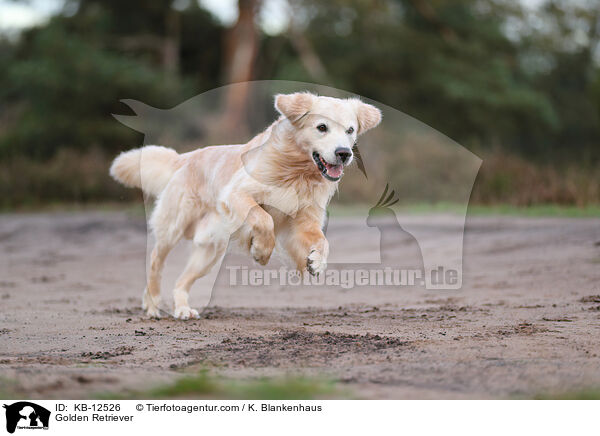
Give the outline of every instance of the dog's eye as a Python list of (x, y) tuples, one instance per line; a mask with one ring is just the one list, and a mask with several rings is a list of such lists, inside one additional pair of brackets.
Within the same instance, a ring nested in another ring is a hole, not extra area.
[(317, 129), (321, 132), (326, 132), (328, 129), (326, 125), (324, 124), (319, 124), (317, 127)]
[(349, 127), (347, 131), (345, 132), (348, 134), (352, 134), (354, 132), (354, 128), (353, 127)]

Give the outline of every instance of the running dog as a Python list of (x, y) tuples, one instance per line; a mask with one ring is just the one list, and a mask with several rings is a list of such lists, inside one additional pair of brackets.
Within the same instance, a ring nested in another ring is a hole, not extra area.
[(194, 281), (208, 273), (223, 256), (230, 241), (250, 254), (261, 265), (267, 264), (274, 250), (292, 260), (298, 270), (317, 275), (326, 269), (329, 246), (322, 230), (328, 202), (337, 188), (345, 167), (353, 161), (353, 148), (358, 136), (378, 125), (382, 119), (380, 110), (355, 98), (341, 99), (302, 93), (275, 96), (275, 107), (281, 116), (264, 131), (245, 144), (207, 147), (183, 154), (162, 146), (147, 146), (122, 153), (114, 161), (110, 169), (111, 176), (125, 186), (141, 188), (145, 194), (157, 197), (149, 223), (157, 241), (152, 253), (146, 288), (143, 295), (143, 307), (149, 317), (159, 317), (161, 271), (167, 254), (182, 237), (193, 240), (193, 252), (174, 289), (174, 316), (181, 319), (198, 318), (198, 312), (188, 306), (188, 293)]

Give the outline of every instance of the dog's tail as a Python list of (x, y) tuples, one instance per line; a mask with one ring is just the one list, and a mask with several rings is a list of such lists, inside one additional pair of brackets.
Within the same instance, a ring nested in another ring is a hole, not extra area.
[(180, 160), (180, 156), (175, 150), (160, 146), (155, 146), (151, 145), (121, 153), (113, 162), (110, 168), (110, 174), (114, 179), (128, 187), (134, 187), (141, 188), (143, 192), (154, 196), (158, 196), (166, 186), (173, 175), (181, 165)]

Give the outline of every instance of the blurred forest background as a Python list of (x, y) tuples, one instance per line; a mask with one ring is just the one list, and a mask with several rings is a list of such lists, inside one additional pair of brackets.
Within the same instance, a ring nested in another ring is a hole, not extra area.
[[(216, 3), (193, 0), (64, 0), (47, 18), (33, 25), (0, 33), (0, 205), (3, 209), (36, 206), (54, 202), (95, 202), (142, 198), (139, 192), (118, 187), (107, 175), (108, 164), (117, 152), (141, 145), (142, 135), (120, 124), (110, 115), (132, 113), (119, 99), (136, 99), (156, 107), (169, 108), (203, 92), (225, 84), (249, 80), (281, 79), (318, 83), (354, 92), (398, 109), (426, 123), (479, 155), (484, 160), (471, 200), (481, 204), (557, 204), (583, 206), (600, 204), (600, 0), (564, 0), (251, 0), (225, 1), (234, 13), (229, 21), (215, 14)], [(6, 23), (8, 7), (34, 5), (26, 0), (0, 0), (0, 22)]]

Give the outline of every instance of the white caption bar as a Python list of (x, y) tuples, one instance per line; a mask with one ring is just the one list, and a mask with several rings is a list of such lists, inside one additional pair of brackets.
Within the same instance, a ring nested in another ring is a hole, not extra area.
[(345, 401), (177, 400), (79, 401), (3, 400), (5, 412), (0, 420), (3, 427), (0, 434), (12, 434), (23, 436), (39, 434), (32, 430), (43, 430), (42, 435), (83, 435), (88, 436), (114, 434), (168, 435), (177, 433), (198, 434), (213, 431), (223, 434), (297, 435), (318, 434), (420, 434), (500, 435), (513, 434), (536, 434), (553, 435), (597, 433), (597, 424), (590, 418), (596, 415), (599, 405), (596, 401)]

